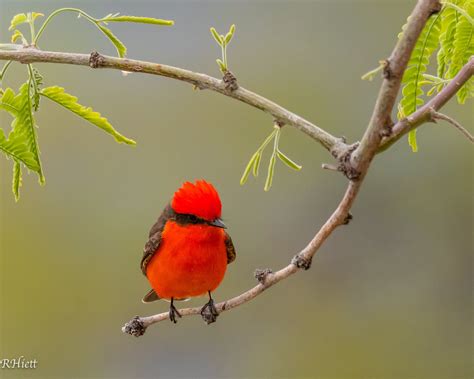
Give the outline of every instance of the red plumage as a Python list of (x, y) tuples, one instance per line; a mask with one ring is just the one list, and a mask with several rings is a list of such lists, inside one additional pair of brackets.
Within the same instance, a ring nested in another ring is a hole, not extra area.
[[(209, 294), (217, 288), (223, 279), (226, 271), (227, 265), (235, 259), (235, 250), (231, 239), (224, 229), (225, 227), (221, 219), (222, 206), (220, 198), (215, 188), (209, 183), (203, 180), (199, 180), (194, 183), (186, 182), (175, 193), (170, 203), (150, 231), (149, 240), (145, 246), (141, 266), (153, 289), (145, 296), (144, 301), (148, 302), (161, 298), (175, 300)], [(211, 315), (213, 321), (217, 315), (211, 296), (209, 301), (204, 308), (212, 310)], [(171, 320), (176, 322), (175, 315), (180, 315), (171, 302), (170, 313)]]

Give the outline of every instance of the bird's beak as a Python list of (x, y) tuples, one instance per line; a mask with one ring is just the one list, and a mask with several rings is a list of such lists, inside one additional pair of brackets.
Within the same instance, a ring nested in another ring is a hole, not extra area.
[(225, 229), (227, 228), (226, 226), (220, 218), (216, 219), (210, 223), (211, 226), (215, 226), (216, 227)]

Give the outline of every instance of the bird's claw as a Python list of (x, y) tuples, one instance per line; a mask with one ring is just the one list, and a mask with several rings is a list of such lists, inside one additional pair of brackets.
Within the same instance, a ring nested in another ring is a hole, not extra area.
[(216, 321), (219, 314), (219, 313), (216, 307), (215, 307), (213, 299), (210, 299), (202, 308), (200, 313), (204, 321), (208, 324), (210, 324)]
[(170, 320), (174, 323), (178, 323), (177, 322), (176, 316), (178, 316), (180, 319), (182, 316), (177, 309), (173, 304), (170, 305), (169, 316)]

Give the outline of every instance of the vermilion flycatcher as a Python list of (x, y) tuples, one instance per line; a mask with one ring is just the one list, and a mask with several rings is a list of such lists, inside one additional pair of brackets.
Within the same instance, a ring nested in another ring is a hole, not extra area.
[(201, 314), (208, 323), (214, 322), (219, 314), (210, 293), (217, 288), (223, 279), (228, 264), (235, 260), (236, 255), (231, 237), (224, 231), (226, 227), (221, 219), (221, 203), (218, 193), (211, 184), (203, 180), (198, 180), (194, 184), (186, 181), (173, 197), (149, 232), (149, 239), (145, 246), (141, 266), (142, 272), (148, 279), (152, 288), (143, 298), (143, 302), (147, 303), (160, 299), (170, 300), (169, 316), (171, 321), (176, 323), (176, 316), (182, 317), (174, 305), (174, 300), (183, 300), (205, 294), (209, 294), (209, 301), (201, 308)]

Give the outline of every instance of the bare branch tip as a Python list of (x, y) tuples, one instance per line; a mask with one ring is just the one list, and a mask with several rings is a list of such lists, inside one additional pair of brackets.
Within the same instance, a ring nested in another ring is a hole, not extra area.
[(142, 336), (145, 332), (147, 328), (144, 324), (142, 320), (139, 316), (135, 316), (135, 317), (126, 323), (122, 328), (122, 332), (133, 336), (138, 337)]
[(438, 112), (433, 108), (430, 108), (430, 121), (436, 123), (437, 120), (443, 120), (447, 122), (453, 126), (461, 132), (470, 142), (474, 143), (474, 136), (456, 120), (445, 114)]

